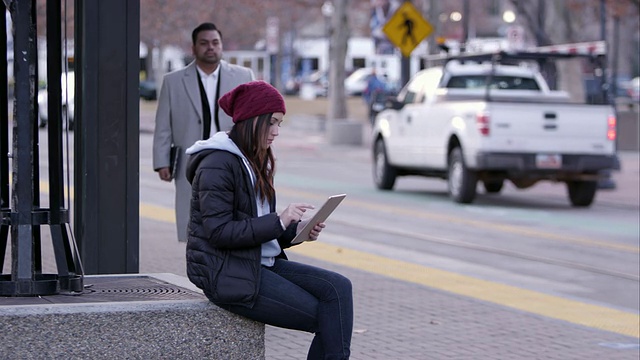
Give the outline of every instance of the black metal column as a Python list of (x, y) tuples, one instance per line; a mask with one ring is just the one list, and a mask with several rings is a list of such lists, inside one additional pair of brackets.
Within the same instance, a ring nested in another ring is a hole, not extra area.
[(139, 268), (139, 34), (140, 0), (75, 0), (76, 27), (75, 54), (76, 59), (75, 168), (74, 231), (87, 274), (137, 273)]
[[(6, 56), (0, 56), (0, 148), (0, 211), (3, 213), (9, 213), (10, 200), (9, 181), (8, 150), (9, 138), (8, 130), (9, 124), (8, 103), (9, 99), (8, 92), (8, 61)], [(8, 39), (6, 18), (5, 14), (7, 9), (4, 2), (0, 2), (0, 11), (3, 15), (0, 21), (0, 53), (7, 54), (7, 43)], [(7, 245), (8, 237), (9, 225), (2, 222), (0, 225), (0, 273), (3, 268)]]
[(64, 171), (62, 117), (62, 95), (61, 76), (63, 72), (63, 54), (62, 29), (62, 11), (61, 0), (47, 0), (46, 6), (47, 22), (47, 68), (48, 90), (48, 153), (49, 175), (49, 221), (52, 241), (61, 289), (70, 289), (74, 291), (81, 291), (83, 286), (82, 276), (83, 272), (78, 250), (71, 233), (69, 212), (64, 194)]
[[(14, 62), (15, 94), (13, 128), (12, 164), (13, 170), (11, 212), (12, 265), (11, 280), (6, 282), (7, 288), (3, 293), (15, 295), (37, 293), (52, 293), (56, 291), (56, 279), (36, 279), (34, 258), (35, 250), (31, 215), (34, 201), (33, 186), (34, 175), (31, 154), (34, 144), (33, 134), (34, 130), (35, 108), (34, 104), (36, 76), (36, 35), (33, 16), (33, 3), (29, 1), (14, 1), (10, 9), (12, 16), (14, 32)], [(46, 289), (33, 290), (36, 281)]]
[(39, 208), (39, 189), (36, 185), (39, 179), (37, 159), (38, 149), (36, 121), (36, 78), (37, 70), (35, 0), (11, 1), (9, 8), (13, 20), (14, 40), (14, 63), (15, 93), (13, 127), (13, 140), (11, 156), (13, 172), (10, 212), (3, 211), (3, 223), (9, 224), (11, 233), (11, 274), (0, 277), (0, 294), (14, 296), (27, 296), (53, 294), (59, 291), (57, 274), (42, 274), (40, 254), (40, 226), (42, 218), (39, 214), (49, 215), (47, 211)]

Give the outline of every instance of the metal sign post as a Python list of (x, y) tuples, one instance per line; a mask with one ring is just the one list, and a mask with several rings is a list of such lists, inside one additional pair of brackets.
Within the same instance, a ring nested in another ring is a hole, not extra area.
[(419, 11), (414, 7), (410, 1), (405, 1), (396, 11), (385, 25), (383, 31), (394, 45), (399, 48), (403, 57), (401, 63), (401, 82), (403, 87), (408, 81), (410, 76), (409, 65), (409, 57), (412, 51), (428, 36), (433, 32), (433, 28), (431, 24), (423, 18)]

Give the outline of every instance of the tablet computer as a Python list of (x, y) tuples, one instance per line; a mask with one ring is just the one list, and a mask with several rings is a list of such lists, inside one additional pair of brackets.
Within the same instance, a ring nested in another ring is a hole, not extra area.
[(346, 194), (340, 194), (336, 195), (330, 196), (322, 206), (312, 217), (306, 224), (298, 233), (291, 243), (293, 245), (309, 240), (310, 232), (316, 224), (324, 222), (335, 209), (342, 201), (346, 196)]

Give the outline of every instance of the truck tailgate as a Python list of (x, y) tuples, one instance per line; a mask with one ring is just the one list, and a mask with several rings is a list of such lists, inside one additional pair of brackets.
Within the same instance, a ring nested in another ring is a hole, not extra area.
[(613, 114), (613, 109), (607, 105), (598, 105), (559, 103), (544, 103), (488, 102), (486, 110), (490, 120), (490, 135), (483, 139), (483, 149), (491, 151), (572, 154), (599, 154), (606, 155), (613, 154), (615, 142), (607, 138), (609, 116)]

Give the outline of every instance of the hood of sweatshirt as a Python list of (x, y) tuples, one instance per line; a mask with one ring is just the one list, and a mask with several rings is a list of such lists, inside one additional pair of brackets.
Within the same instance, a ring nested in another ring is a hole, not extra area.
[(187, 180), (191, 183), (198, 167), (201, 161), (213, 150), (220, 150), (229, 152), (238, 156), (243, 160), (243, 163), (247, 164), (248, 162), (245, 156), (233, 141), (231, 140), (226, 132), (217, 132), (211, 138), (204, 140), (200, 140), (196, 142), (184, 152), (189, 156), (186, 172)]

